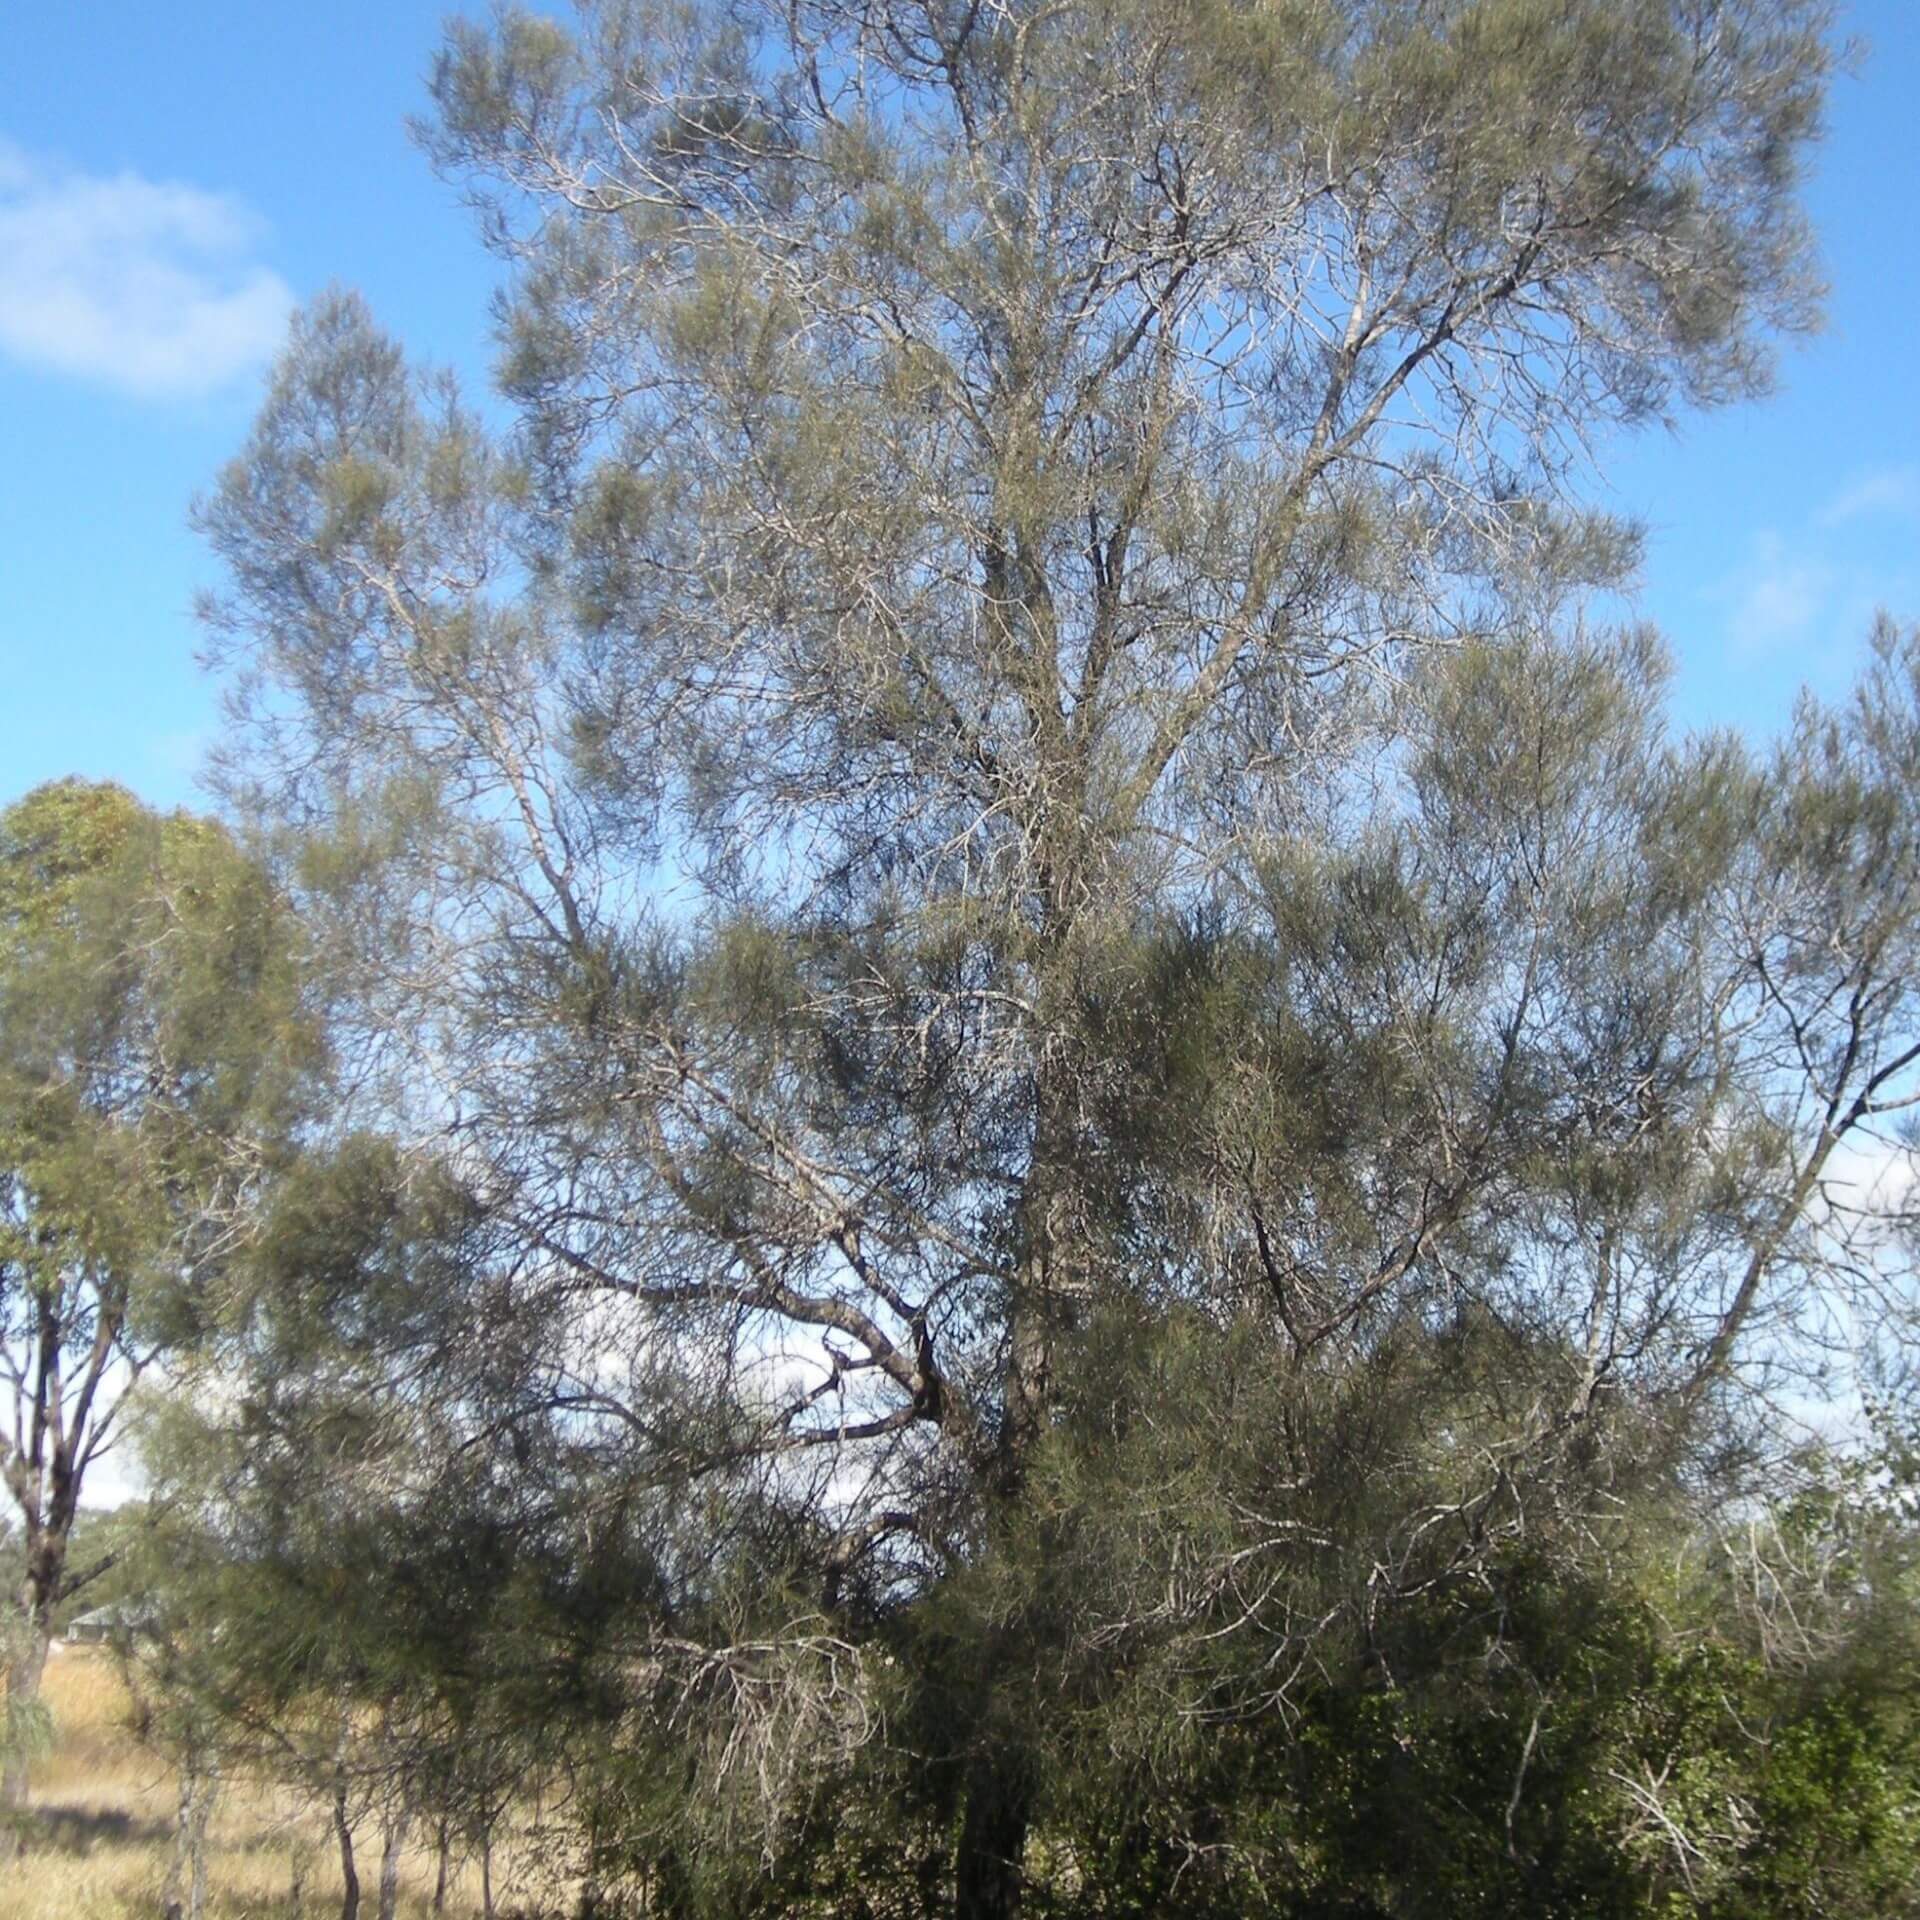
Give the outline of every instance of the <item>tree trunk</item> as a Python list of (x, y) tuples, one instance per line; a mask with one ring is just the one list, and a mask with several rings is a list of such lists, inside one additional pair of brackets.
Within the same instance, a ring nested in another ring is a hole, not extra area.
[(494, 1920), (494, 1901), (492, 1875), (492, 1824), (490, 1819), (482, 1837), (481, 1854), (482, 1898), (483, 1920)]
[(183, 1920), (184, 1910), (183, 1890), (189, 1865), (191, 1816), (196, 1797), (198, 1774), (196, 1759), (190, 1753), (181, 1764), (173, 1846), (162, 1890), (161, 1903), (163, 1920)]
[(1078, 1155), (1077, 1092), (1070, 1074), (1054, 1060), (1042, 1060), (1035, 1075), (1036, 1120), (1031, 1163), (1019, 1202), (1019, 1230), (1023, 1242), (1009, 1306), (1009, 1347), (1000, 1461), (995, 1491), (1003, 1499), (1017, 1498), (1029, 1454), (1050, 1423), (1056, 1345), (1060, 1336), (1084, 1310), (1091, 1291), (1091, 1255), (1085, 1195), (1074, 1169)]
[(182, 1764), (174, 1843), (162, 1894), (163, 1920), (203, 1920), (207, 1887), (207, 1830), (219, 1787), (218, 1767), (190, 1751)]
[[(6, 1718), (17, 1729), (38, 1701), (51, 1642), (51, 1628), (44, 1619), (29, 1616), (26, 1644), (8, 1670), (6, 1690)], [(20, 1822), (29, 1798), (29, 1757), (24, 1747), (8, 1752), (4, 1772), (0, 1777), (0, 1859), (18, 1850), (21, 1841)]]
[(347, 1795), (345, 1783), (341, 1781), (336, 1785), (333, 1808), (333, 1820), (340, 1850), (343, 1879), (343, 1890), (340, 1920), (358, 1920), (360, 1889), (355, 1863), (352, 1829), (347, 1816)]
[(204, 1920), (208, 1878), (208, 1828), (220, 1786), (219, 1764), (215, 1761), (205, 1765), (201, 1772), (198, 1795), (190, 1817), (189, 1848), (189, 1920)]
[[(1036, 1073), (1036, 1123), (1032, 1162), (1020, 1201), (1022, 1248), (1009, 1314), (1009, 1349), (1003, 1422), (992, 1490), (1002, 1509), (995, 1526), (1011, 1519), (1021, 1500), (1029, 1458), (1051, 1422), (1056, 1342), (1084, 1307), (1090, 1294), (1091, 1266), (1084, 1193), (1076, 1178), (1076, 1094), (1070, 1074), (1054, 1059), (1042, 1059)], [(1031, 1780), (1017, 1742), (994, 1736), (992, 1690), (1003, 1682), (993, 1678), (966, 1783), (961, 1831), (955, 1859), (955, 1920), (1013, 1920), (1020, 1910), (1024, 1884), (1022, 1864), (1032, 1807)]]
[(955, 1888), (955, 1920), (1014, 1920), (1020, 1912), (1024, 1882), (1022, 1862), (1031, 1814), (1031, 1796), (1023, 1771), (1002, 1753), (981, 1755), (970, 1771), (956, 1863)]
[(436, 1835), (437, 1871), (431, 1911), (436, 1914), (444, 1912), (449, 1870), (449, 1846), (448, 1823), (444, 1816), (438, 1821)]
[(378, 1920), (395, 1920), (400, 1863), (412, 1817), (411, 1809), (403, 1806), (385, 1823), (378, 1895)]

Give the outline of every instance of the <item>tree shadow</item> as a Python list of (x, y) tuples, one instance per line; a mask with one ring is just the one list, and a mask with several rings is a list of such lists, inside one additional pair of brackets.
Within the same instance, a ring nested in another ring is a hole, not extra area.
[(26, 1843), (31, 1851), (85, 1855), (101, 1844), (136, 1845), (166, 1841), (172, 1830), (165, 1820), (139, 1818), (123, 1810), (53, 1804), (36, 1806), (28, 1811), (24, 1824)]

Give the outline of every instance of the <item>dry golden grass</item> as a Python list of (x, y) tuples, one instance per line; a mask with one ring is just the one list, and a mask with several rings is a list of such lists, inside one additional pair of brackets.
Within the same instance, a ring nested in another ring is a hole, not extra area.
[[(33, 1772), (28, 1850), (23, 1860), (0, 1866), (0, 1920), (153, 1920), (170, 1856), (177, 1787), (161, 1758), (141, 1746), (131, 1727), (131, 1702), (112, 1657), (101, 1650), (58, 1647), (48, 1665), (44, 1694), (54, 1722), (54, 1747)], [(250, 1783), (234, 1782), (223, 1792), (209, 1830), (209, 1920), (289, 1920), (338, 1914), (341, 1880), (328, 1833), (319, 1818)], [(405, 1860), (401, 1912), (410, 1920), (429, 1915), (435, 1862), (423, 1848)], [(472, 1870), (451, 1878), (445, 1913), (459, 1920), (480, 1912), (479, 1872)], [(369, 1835), (361, 1840), (362, 1914), (373, 1915), (379, 1843)], [(496, 1863), (496, 1894), (505, 1909), (515, 1904), (508, 1863)], [(296, 1907), (290, 1891), (295, 1852), (304, 1854), (303, 1898)]]

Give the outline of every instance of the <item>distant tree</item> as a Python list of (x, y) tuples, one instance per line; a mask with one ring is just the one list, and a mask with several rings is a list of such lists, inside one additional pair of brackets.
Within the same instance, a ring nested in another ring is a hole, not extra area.
[(1814, 312), (1796, 182), (1829, 67), (1819, 0), (1230, 0), (634, 6), (604, 0), (571, 31), (518, 12), (449, 40), (428, 144), (475, 194), (515, 279), (503, 311), (507, 438), (336, 295), (299, 318), (252, 438), (200, 514), (229, 579), (208, 615), (241, 683), (231, 795), (306, 837), (301, 875), (344, 971), (369, 1110), (442, 1156), (487, 1226), (471, 1330), (407, 1373), (443, 1440), (529, 1478), (570, 1457), (673, 1514), (621, 1675), (631, 1776), (603, 1775), (607, 1847), (724, 1907), (766, 1862), (833, 1835), (829, 1796), (901, 1743), (903, 1828), (929, 1836), (925, 1897), (973, 1920), (1012, 1915), (1058, 1806), (1065, 1735), (1153, 1761), (1180, 1730), (1280, 1715), (1318, 1664), (1386, 1655), (1392, 1615), (1484, 1581), (1524, 1535), (1580, 1566), (1615, 1500), (1687, 1486), (1768, 1440), (1748, 1384), (1789, 1362), (1852, 1269), (1826, 1196), (1849, 1151), (1910, 1096), (1920, 1045), (1920, 643), (1889, 631), (1855, 705), (1806, 715), (1775, 759), (1665, 736), (1658, 644), (1584, 626), (1585, 596), (1628, 579), (1637, 542), (1581, 497), (1585, 452), (1617, 430), (1764, 388), (1770, 339)]
[[(114, 1565), (113, 1545), (79, 1562), (72, 1553), (89, 1472), (122, 1434), (130, 1396), (160, 1360), (190, 1347), (224, 1311), (223, 1276), (249, 1230), (256, 1199), (283, 1160), (320, 1052), (302, 995), (295, 924), (286, 900), (221, 827), (185, 814), (155, 815), (120, 788), (71, 781), (41, 788), (0, 813), (0, 1388), (7, 1396), (7, 1431), (0, 1435), (0, 1477), (19, 1517), (21, 1556), (6, 1686), (15, 1712), (35, 1701), (55, 1618)], [(9, 1764), (4, 1798), (17, 1809), (27, 1788), (23, 1767)]]

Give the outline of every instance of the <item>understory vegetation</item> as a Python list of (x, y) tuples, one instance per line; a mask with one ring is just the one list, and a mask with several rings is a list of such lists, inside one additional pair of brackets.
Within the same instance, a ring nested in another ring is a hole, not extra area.
[[(33, 1844), (9, 1866), (0, 1909), (11, 1920), (142, 1920), (163, 1910), (174, 1870), (178, 1805), (172, 1755), (149, 1740), (140, 1702), (110, 1648), (64, 1648), (50, 1662), (44, 1687), (54, 1734), (34, 1770)], [(343, 1886), (324, 1816), (262, 1779), (234, 1780), (210, 1815), (205, 1834), (206, 1891), (201, 1911), (215, 1920), (270, 1920), (338, 1914)], [(479, 1866), (456, 1853), (442, 1889), (437, 1854), (429, 1841), (404, 1860), (394, 1911), (407, 1920), (439, 1912), (465, 1920), (482, 1912)], [(498, 1913), (567, 1909), (571, 1889), (548, 1878), (530, 1849), (503, 1859)], [(176, 1889), (185, 1905), (190, 1884)]]

